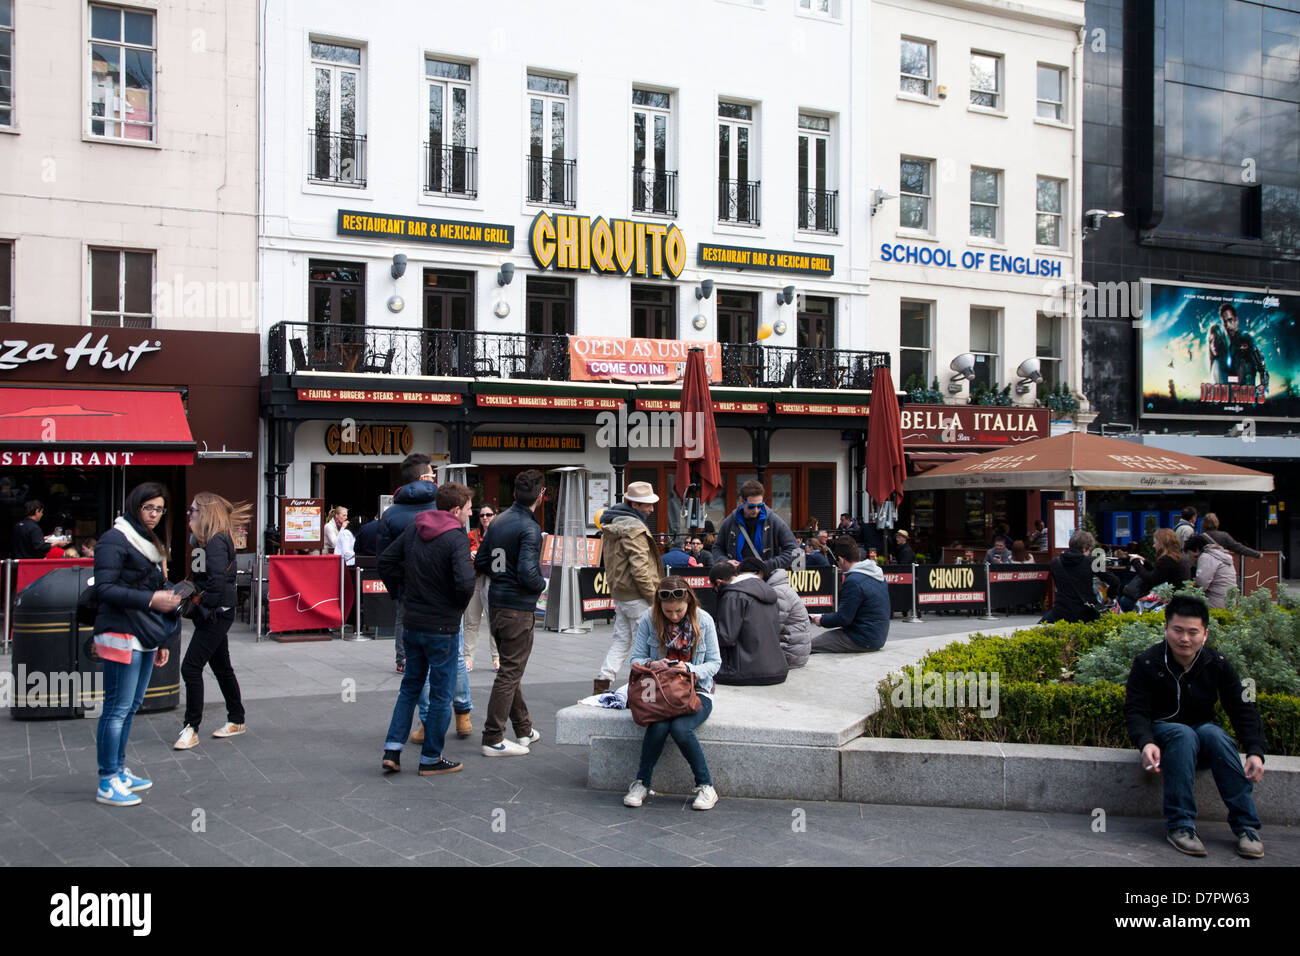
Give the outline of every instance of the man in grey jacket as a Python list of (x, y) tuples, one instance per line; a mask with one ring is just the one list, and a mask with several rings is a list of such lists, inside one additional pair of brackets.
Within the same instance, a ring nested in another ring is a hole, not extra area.
[(722, 522), (712, 549), (714, 562), (731, 561), (737, 564), (751, 557), (762, 559), (768, 571), (791, 567), (800, 552), (799, 542), (784, 520), (765, 506), (763, 485), (755, 480), (748, 480), (740, 488), (741, 505)]
[(781, 634), (780, 643), (789, 668), (803, 667), (807, 662), (811, 647), (810, 617), (803, 600), (791, 585), (788, 572), (782, 568), (768, 574), (767, 583), (776, 593), (780, 620)]

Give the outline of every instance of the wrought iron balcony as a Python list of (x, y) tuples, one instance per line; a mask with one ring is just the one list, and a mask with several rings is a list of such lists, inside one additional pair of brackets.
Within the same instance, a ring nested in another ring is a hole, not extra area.
[(798, 194), (799, 230), (834, 234), (838, 232), (837, 208), (838, 204), (838, 191), (799, 190)]
[(808, 348), (772, 347), (758, 344), (722, 344), (723, 386), (772, 389), (789, 388), (822, 390), (845, 389), (870, 390), (876, 367), (890, 367), (890, 354), (885, 352)]
[(576, 160), (568, 159), (558, 159), (531, 155), (525, 157), (527, 166), (528, 202), (562, 206), (571, 208), (576, 206), (575, 184), (576, 174)]
[(438, 146), (424, 143), (424, 192), (476, 198), (477, 194), (477, 148), (458, 146)]
[(334, 133), (326, 129), (308, 129), (309, 166), (308, 179), (314, 182), (323, 182), (362, 187), (366, 185), (366, 139), (364, 135)]
[(756, 181), (721, 179), (719, 183), (719, 195), (718, 220), (724, 222), (733, 222), (756, 226), (760, 224), (760, 182)]
[(677, 216), (677, 171), (656, 170), (648, 167), (634, 166), (632, 190), (634, 212), (651, 212), (669, 216)]

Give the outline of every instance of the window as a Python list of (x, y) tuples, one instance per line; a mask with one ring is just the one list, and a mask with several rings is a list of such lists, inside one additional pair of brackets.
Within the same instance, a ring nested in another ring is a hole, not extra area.
[(13, 125), (13, 102), (12, 69), (14, 25), (13, 12), (13, 0), (0, 0), (0, 127), (8, 127)]
[(972, 167), (971, 172), (970, 233), (971, 237), (980, 237), (997, 240), (1000, 236), (1000, 171)]
[(90, 118), (90, 134), (107, 138), (146, 142), (155, 141), (155, 46), (153, 13), (96, 5), (90, 6)]
[(641, 285), (634, 284), (631, 288), (632, 317), (631, 330), (632, 337), (656, 339), (676, 339), (676, 305), (675, 298), (676, 288), (654, 285)]
[(900, 161), (900, 228), (913, 229), (932, 232), (931, 204), (932, 198), (933, 161), (919, 158), (902, 157)]
[(835, 298), (808, 295), (799, 297), (799, 307), (797, 315), (797, 344), (800, 349), (823, 349), (830, 350), (835, 348)]
[(527, 338), (521, 355), (511, 360), (521, 364), (511, 377), (539, 380), (568, 380), (569, 373), (568, 335), (574, 334), (574, 281), (565, 279), (546, 279), (529, 276), (527, 280), (526, 293)]
[(902, 38), (900, 60), (900, 92), (914, 94), (928, 98), (932, 96), (933, 61), (934, 45), (927, 41)]
[(799, 113), (799, 127), (797, 144), (799, 229), (825, 233), (837, 233), (837, 191), (830, 188), (830, 117)]
[(423, 273), (423, 326), (426, 331), (424, 351), (424, 374), (448, 376), (473, 376), (477, 372), (474, 361), (474, 337), (468, 333), (474, 329), (474, 273), (450, 272), (425, 269)]
[(757, 342), (757, 320), (758, 306), (756, 293), (722, 292), (718, 291), (717, 315), (718, 339), (719, 343), (748, 344)]
[(14, 245), (11, 241), (0, 242), (0, 322), (11, 322), (13, 318), (12, 306), (13, 280), (13, 255)]
[(972, 307), (970, 311), (970, 324), (969, 347), (975, 358), (975, 376), (971, 383), (971, 388), (981, 384), (988, 390), (999, 389), (999, 338), (1000, 310), (987, 308)]
[(476, 150), (474, 146), (473, 102), (470, 65), (427, 58), (425, 64), (427, 103), (427, 138), (425, 146), (425, 192), (474, 198), (477, 194)]
[(836, 15), (832, 8), (832, 0), (798, 0), (798, 9), (802, 12), (807, 12), (815, 15), (829, 18)]
[(900, 304), (900, 342), (898, 384), (905, 390), (916, 386), (929, 387), (932, 374), (930, 368), (932, 303), (904, 301)]
[(1064, 122), (1066, 118), (1065, 108), (1066, 70), (1056, 67), (1039, 64), (1037, 68), (1037, 117)]
[(576, 160), (568, 159), (570, 130), (569, 113), (570, 83), (566, 79), (528, 73), (527, 79), (529, 119), (528, 202), (572, 207), (576, 205), (574, 187)]
[(1037, 177), (1037, 192), (1036, 241), (1038, 245), (1059, 248), (1063, 245), (1063, 229), (1062, 231), (1064, 185), (1063, 181), (1044, 177)]
[(633, 209), (638, 212), (650, 212), (671, 216), (677, 215), (676, 181), (677, 172), (669, 169), (672, 155), (672, 132), (671, 93), (634, 88), (632, 96), (633, 142)]
[(313, 109), (309, 134), (312, 153), (308, 178), (313, 181), (358, 186), (365, 186), (365, 145), (362, 85), (362, 54), (359, 48), (335, 43), (312, 41), (310, 45), (314, 90)]
[(971, 105), (998, 110), (1002, 109), (1002, 56), (972, 51), (970, 62), (970, 101)]
[(756, 225), (760, 224), (760, 202), (756, 155), (752, 150), (752, 145), (756, 140), (754, 129), (754, 108), (749, 105), (720, 101), (718, 105), (718, 170), (719, 196), (718, 217), (720, 221)]
[(1062, 336), (1063, 318), (1038, 312), (1037, 317), (1037, 334), (1036, 355), (1039, 360), (1042, 381), (1039, 385), (1039, 394), (1044, 395), (1053, 390), (1062, 380)]
[(91, 284), (90, 325), (129, 328), (153, 328), (152, 298), (154, 253), (146, 251), (127, 251), (112, 249), (90, 249)]

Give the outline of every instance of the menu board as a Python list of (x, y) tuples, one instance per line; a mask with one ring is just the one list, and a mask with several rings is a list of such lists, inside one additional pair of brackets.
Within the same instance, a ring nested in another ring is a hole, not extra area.
[(324, 499), (318, 498), (281, 498), (281, 547), (283, 551), (319, 549), (323, 543)]

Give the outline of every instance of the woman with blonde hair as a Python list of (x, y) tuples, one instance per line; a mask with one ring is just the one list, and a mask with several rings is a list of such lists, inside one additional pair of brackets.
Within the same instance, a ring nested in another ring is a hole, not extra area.
[(1152, 566), (1139, 555), (1131, 555), (1130, 562), (1136, 577), (1120, 598), (1121, 609), (1132, 610), (1136, 605), (1137, 600), (1149, 593), (1160, 584), (1170, 583), (1176, 591), (1192, 576), (1176, 532), (1168, 527), (1155, 530), (1153, 542), (1158, 558)]
[(192, 551), (191, 576), (200, 597), (190, 614), (195, 628), (181, 665), (181, 673), (186, 689), (186, 705), (183, 730), (174, 746), (177, 750), (189, 749), (199, 744), (197, 729), (201, 721), (204, 701), (203, 668), (210, 665), (226, 704), (227, 722), (212, 734), (219, 739), (246, 733), (245, 715), (239, 684), (230, 660), (228, 633), (234, 619), (236, 552), (233, 539), (234, 530), (247, 525), (252, 510), (249, 504), (233, 504), (214, 492), (197, 493), (187, 513)]

